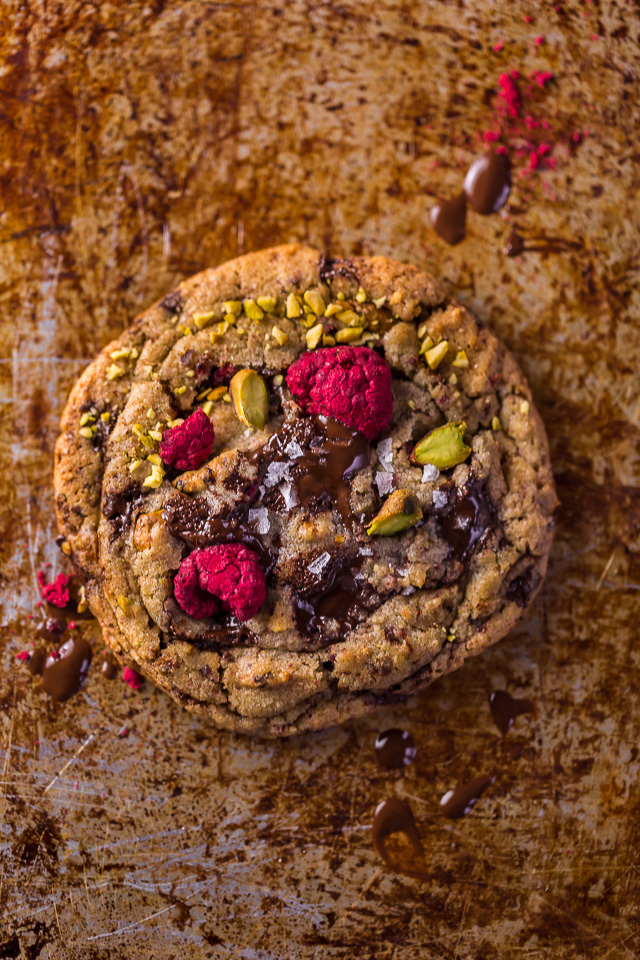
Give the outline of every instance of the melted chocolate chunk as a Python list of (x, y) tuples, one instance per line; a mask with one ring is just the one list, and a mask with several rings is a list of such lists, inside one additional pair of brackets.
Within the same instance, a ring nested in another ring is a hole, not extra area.
[(490, 526), (493, 518), (493, 509), (483, 486), (477, 483), (471, 478), (462, 491), (451, 482), (437, 489), (436, 494), (447, 497), (445, 502), (440, 508), (438, 496), (434, 495), (434, 501), (440, 525), (442, 536), (449, 545), (456, 559), (463, 561), (469, 557)]
[(511, 187), (511, 164), (506, 154), (491, 151), (483, 155), (474, 161), (467, 172), (464, 182), (464, 190), (469, 206), (478, 213), (486, 215), (496, 212), (503, 206), (509, 195)]
[(297, 626), (301, 634), (311, 639), (323, 638), (332, 639), (342, 638), (364, 620), (371, 611), (381, 604), (382, 599), (368, 583), (356, 577), (357, 570), (362, 560), (334, 557), (329, 560), (319, 576), (310, 576), (309, 569), (315, 561), (304, 560), (305, 567), (292, 577), (295, 594), (294, 611)]
[(377, 806), (372, 826), (372, 837), (375, 848), (382, 858), (390, 867), (397, 868), (401, 866), (388, 852), (386, 844), (387, 839), (392, 833), (402, 832), (408, 839), (417, 858), (424, 859), (424, 850), (421, 840), (411, 809), (406, 802), (397, 797), (392, 797), (383, 801)]
[(440, 802), (442, 815), (450, 819), (458, 819), (468, 814), (475, 805), (480, 796), (494, 781), (494, 777), (490, 775), (482, 775), (445, 793)]
[(528, 604), (531, 596), (536, 590), (540, 584), (542, 577), (538, 569), (533, 566), (512, 580), (507, 589), (505, 594), (505, 598), (515, 603), (520, 607), (524, 609)]
[(450, 200), (439, 201), (430, 211), (430, 221), (436, 233), (446, 242), (450, 245), (456, 245), (462, 241), (466, 234), (466, 195), (463, 191), (457, 196)]
[(117, 676), (118, 670), (117, 665), (114, 660), (109, 657), (105, 657), (101, 667), (101, 671), (105, 679), (113, 679)]
[(182, 305), (182, 295), (180, 291), (175, 291), (165, 296), (160, 305), (168, 312), (172, 314), (175, 314), (180, 312)]
[(118, 493), (108, 494), (103, 500), (103, 514), (111, 523), (114, 538), (121, 535), (131, 523), (135, 512), (142, 503), (143, 499), (140, 486), (136, 483), (131, 483)]
[(62, 701), (66, 700), (78, 691), (84, 682), (92, 659), (92, 649), (88, 642), (78, 634), (63, 643), (57, 655), (51, 655), (47, 658), (42, 674), (42, 685), (46, 692), (55, 700)]
[(359, 284), (360, 280), (359, 276), (352, 261), (345, 259), (340, 259), (332, 258), (326, 254), (323, 254), (319, 262), (318, 272), (321, 281), (327, 283), (333, 278), (337, 276), (341, 276), (350, 279)]
[(36, 647), (31, 654), (28, 663), (29, 672), (33, 675), (41, 675), (44, 669), (48, 654), (45, 648), (41, 647)]
[(45, 619), (38, 624), (36, 630), (36, 634), (40, 637), (47, 639), (58, 638), (64, 631), (66, 627), (65, 622), (53, 616)]
[(490, 708), (493, 720), (503, 736), (507, 734), (517, 717), (524, 714), (535, 714), (535, 705), (529, 699), (515, 699), (506, 691), (499, 690), (493, 692), (490, 697)]
[(387, 769), (401, 769), (411, 763), (415, 757), (417, 750), (414, 739), (408, 731), (397, 729), (390, 729), (379, 735), (375, 742), (375, 755), (379, 764)]

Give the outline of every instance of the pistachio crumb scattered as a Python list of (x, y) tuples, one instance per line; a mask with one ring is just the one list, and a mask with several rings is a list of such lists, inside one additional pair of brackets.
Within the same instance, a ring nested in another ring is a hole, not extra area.
[(386, 302), (386, 296), (382, 296), (373, 300), (373, 302), (376, 308), (380, 309)]
[(318, 345), (323, 335), (323, 327), (321, 323), (319, 323), (309, 329), (306, 335), (306, 343), (308, 349), (315, 349)]
[(124, 359), (129, 357), (132, 351), (128, 348), (120, 348), (115, 350), (110, 353), (110, 357), (115, 360), (118, 359)]
[(272, 334), (280, 346), (282, 346), (287, 343), (288, 339), (288, 335), (277, 326), (272, 327)]
[(95, 418), (91, 413), (87, 412), (82, 415), (80, 421), (80, 426), (82, 427), (93, 422)]
[(498, 416), (494, 416), (491, 421), (491, 429), (494, 431), (502, 431), (502, 425), (500, 420)]
[(85, 438), (89, 439), (93, 438), (94, 434), (94, 428), (89, 426), (79, 428), (79, 435)]
[(131, 359), (137, 359), (139, 355), (139, 350), (135, 347), (131, 349), (130, 355)]
[(337, 295), (337, 299), (340, 301), (345, 301), (346, 297), (344, 293), (343, 292), (339, 292)]
[(337, 534), (334, 541), (337, 544), (342, 544), (345, 540), (345, 536), (341, 534)]
[(336, 332), (335, 339), (337, 343), (348, 343), (356, 341), (361, 337), (363, 331), (363, 327), (346, 327)]
[(177, 395), (181, 395), (185, 393), (187, 388), (183, 385), (178, 387), (176, 387), (174, 393)]
[(250, 319), (258, 321), (264, 318), (264, 310), (253, 299), (249, 298), (244, 300), (243, 304), (245, 313)]
[(428, 326), (426, 321), (423, 321), (419, 326), (417, 331), (419, 339), (422, 339), (425, 335), (427, 331)]
[(71, 546), (70, 545), (67, 541), (63, 541), (60, 547), (62, 551), (66, 556), (70, 556), (72, 552)]
[(422, 509), (413, 494), (408, 489), (398, 489), (391, 494), (367, 528), (367, 535), (391, 536), (403, 531), (416, 524), (423, 516)]
[(129, 615), (133, 606), (132, 600), (123, 595), (119, 595), (117, 598), (118, 605), (122, 611), (125, 615)]
[(162, 432), (157, 429), (149, 429), (149, 436), (158, 443), (162, 440)]
[(469, 368), (469, 361), (466, 353), (464, 349), (457, 352), (457, 354), (455, 358), (452, 363), (453, 367), (464, 368)]
[(213, 409), (213, 403), (211, 400), (207, 400), (201, 407), (206, 416), (210, 416)]
[(446, 357), (448, 350), (448, 341), (444, 340), (425, 352), (425, 358), (428, 365), (431, 370), (435, 370)]
[(150, 407), (147, 411), (147, 418), (151, 420), (154, 420), (156, 416), (154, 409)]
[(147, 461), (158, 466), (162, 466), (162, 461), (158, 453), (152, 453), (147, 456)]
[(273, 377), (273, 385), (277, 387), (282, 385), (283, 381), (283, 375), (279, 374), (278, 374)]
[(232, 300), (223, 302), (223, 309), (225, 313), (230, 314), (239, 315), (242, 311), (242, 302), (237, 300)]
[(454, 373), (453, 372), (449, 378), (449, 382), (451, 385), (455, 385), (458, 383), (458, 379), (456, 374)]
[(336, 345), (336, 340), (334, 336), (323, 333), (322, 340), (323, 346), (328, 347)]
[(415, 410), (416, 408), (415, 402), (413, 400), (409, 399), (407, 402), (408, 407), (412, 410)]
[(423, 355), (430, 349), (434, 346), (434, 342), (431, 336), (427, 336), (422, 343), (419, 351), (419, 355)]
[(519, 408), (521, 413), (525, 415), (529, 413), (530, 406), (528, 400), (524, 399), (521, 403)]
[(361, 303), (365, 303), (367, 300), (367, 296), (363, 288), (360, 286), (356, 294), (355, 298), (357, 302)]
[(228, 391), (228, 387), (221, 385), (210, 390), (208, 394), (208, 400), (218, 400), (224, 397), (224, 396)]
[(155, 464), (152, 464), (152, 472), (142, 483), (143, 487), (154, 489), (158, 488), (162, 484), (164, 477), (164, 470), (159, 466)]
[(205, 399), (208, 395), (210, 391), (210, 390), (209, 386), (202, 391), (196, 395), (196, 401), (199, 401)]
[(300, 317), (302, 314), (302, 307), (300, 299), (293, 292), (288, 295), (286, 302), (286, 314), (287, 318), (292, 319)]
[(398, 288), (392, 295), (390, 299), (390, 304), (395, 305), (399, 304), (402, 300), (402, 291)]
[(338, 319), (343, 322), (350, 325), (358, 324), (362, 324), (362, 317), (356, 312), (350, 309), (342, 311), (338, 315)]
[(272, 313), (277, 305), (277, 298), (270, 296), (261, 296), (257, 298), (257, 303), (259, 307), (267, 313)]
[(193, 315), (193, 321), (197, 329), (202, 329), (213, 319), (214, 315), (214, 311), (209, 311), (204, 313), (197, 313)]
[(195, 372), (192, 370), (188, 370), (186, 373), (186, 377), (189, 378), (194, 378), (195, 376)]
[(142, 462), (140, 459), (134, 459), (129, 465), (129, 472), (132, 473), (139, 467)]
[(343, 308), (342, 306), (334, 303), (331, 303), (326, 307), (325, 314), (326, 317), (330, 317), (335, 315), (341, 312)]
[(111, 415), (109, 411), (106, 411), (100, 414), (100, 418), (103, 422), (107, 423), (111, 420)]
[(124, 370), (120, 368), (117, 364), (113, 363), (108, 367), (106, 376), (108, 380), (113, 380), (118, 378), (124, 375)]
[(217, 344), (220, 340), (220, 334), (213, 330), (210, 334), (210, 341), (212, 345), (213, 345)]
[(304, 295), (304, 301), (313, 311), (318, 316), (322, 316), (325, 314), (326, 304), (321, 294), (316, 290), (307, 290)]

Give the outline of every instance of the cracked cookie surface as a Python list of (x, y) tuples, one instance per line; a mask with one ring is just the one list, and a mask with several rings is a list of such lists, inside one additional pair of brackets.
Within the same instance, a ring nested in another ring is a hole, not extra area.
[[(59, 527), (74, 561), (86, 576), (88, 601), (113, 649), (190, 710), (229, 730), (273, 736), (320, 728), (404, 698), (497, 640), (519, 619), (542, 583), (553, 533), (556, 500), (545, 434), (522, 372), (508, 350), (466, 310), (452, 301), (433, 277), (413, 267), (380, 257), (330, 260), (311, 248), (289, 245), (246, 255), (190, 278), (147, 311), (84, 372), (71, 394), (61, 422), (54, 476)], [(232, 603), (207, 602), (207, 586), (231, 597), (203, 571), (205, 552), (227, 544), (241, 545), (243, 562), (265, 577), (266, 597), (255, 613), (243, 593), (247, 619), (236, 617)], [(176, 602), (175, 579), (181, 575), (199, 601), (194, 607)]]

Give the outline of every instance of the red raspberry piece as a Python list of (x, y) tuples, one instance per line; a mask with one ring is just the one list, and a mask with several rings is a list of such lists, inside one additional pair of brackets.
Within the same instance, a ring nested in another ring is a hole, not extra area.
[(122, 678), (122, 681), (126, 683), (135, 691), (141, 689), (144, 677), (135, 670), (129, 667), (125, 667)]
[(213, 616), (221, 606), (223, 611), (232, 612), (241, 622), (250, 619), (261, 607), (266, 597), (266, 582), (257, 554), (240, 543), (218, 545), (193, 551), (182, 563), (174, 582), (174, 591), (176, 600), (183, 611), (196, 618)]
[(38, 571), (37, 576), (38, 582), (43, 600), (49, 604), (63, 609), (69, 602), (70, 596), (68, 588), (70, 577), (63, 573), (58, 574), (54, 582), (50, 584), (46, 583), (45, 576), (42, 571)]
[(366, 347), (339, 346), (334, 348), (325, 348), (302, 354), (290, 367), (285, 379), (294, 397), (308, 413), (331, 417), (351, 429), (357, 430), (370, 441), (388, 426), (392, 413), (393, 403), (391, 371), (386, 362), (373, 351)]
[(182, 424), (164, 431), (160, 445), (160, 454), (163, 461), (181, 470), (196, 469), (204, 463), (210, 455), (215, 437), (214, 429), (209, 419), (199, 407)]

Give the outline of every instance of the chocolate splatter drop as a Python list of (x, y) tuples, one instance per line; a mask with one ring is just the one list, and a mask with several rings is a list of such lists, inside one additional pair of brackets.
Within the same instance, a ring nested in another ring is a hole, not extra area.
[(476, 159), (469, 168), (464, 181), (464, 190), (469, 206), (478, 213), (485, 215), (497, 212), (505, 203), (509, 195), (511, 187), (511, 164), (506, 154), (491, 151)]
[(499, 690), (493, 692), (490, 697), (490, 708), (493, 720), (503, 736), (507, 734), (517, 717), (524, 714), (535, 714), (535, 706), (533, 702), (527, 699), (514, 699), (507, 691)]
[(436, 233), (449, 245), (456, 245), (462, 241), (466, 234), (466, 195), (463, 191), (457, 196), (450, 200), (441, 200), (430, 210), (430, 221)]
[(398, 832), (403, 833), (408, 839), (417, 858), (424, 859), (424, 850), (412, 811), (406, 802), (396, 797), (391, 797), (378, 804), (375, 813), (372, 826), (372, 837), (375, 848), (385, 862), (392, 867), (401, 869), (401, 865), (389, 854), (386, 844), (387, 838), (392, 834)]
[(400, 769), (410, 764), (416, 756), (417, 750), (413, 736), (407, 731), (395, 728), (386, 731), (379, 735), (375, 742), (375, 755), (379, 764), (388, 769)]
[(92, 659), (92, 648), (80, 634), (72, 637), (63, 644), (55, 657), (52, 653), (47, 659), (42, 674), (42, 684), (44, 689), (54, 700), (61, 701), (66, 700), (78, 691), (84, 682)]
[(482, 793), (493, 783), (494, 779), (493, 775), (481, 775), (473, 780), (459, 786), (443, 795), (440, 802), (442, 815), (450, 819), (458, 819), (467, 815), (475, 805)]

